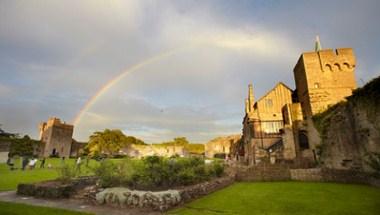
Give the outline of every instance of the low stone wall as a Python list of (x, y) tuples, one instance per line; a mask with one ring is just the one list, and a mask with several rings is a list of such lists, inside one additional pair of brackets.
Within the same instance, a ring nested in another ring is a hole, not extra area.
[(289, 167), (288, 165), (276, 164), (259, 164), (261, 165), (246, 167), (239, 167), (236, 173), (236, 180), (239, 181), (285, 181), (290, 180), (290, 174)]
[(320, 168), (313, 168), (311, 169), (291, 169), (290, 172), (291, 178), (292, 180), (303, 181), (315, 181), (313, 182), (323, 181), (322, 172)]
[(380, 179), (376, 178), (369, 174), (365, 172), (356, 171), (350, 170), (343, 170), (323, 168), (294, 169), (292, 169), (286, 165), (276, 164), (260, 164), (260, 165), (248, 167), (241, 167), (237, 168), (236, 177), (236, 181), (285, 181), (294, 180), (299, 181), (322, 182), (350, 183), (359, 184), (365, 184), (373, 186), (380, 187)]
[(19, 195), (34, 196), (40, 198), (68, 198), (72, 195), (78, 190), (90, 185), (96, 183), (96, 177), (82, 177), (69, 182), (71, 183), (63, 184), (57, 180), (47, 181), (31, 184), (19, 184), (17, 188), (17, 194)]
[(187, 202), (199, 197), (203, 196), (208, 194), (226, 187), (234, 183), (236, 177), (232, 176), (225, 176), (227, 177), (218, 178), (211, 181), (206, 182), (182, 188), (180, 191), (181, 198), (183, 202)]
[(365, 184), (373, 186), (380, 187), (380, 179), (376, 178), (369, 174), (364, 172), (349, 170), (343, 170), (323, 168), (315, 168), (311, 169), (291, 169), (290, 172), (292, 180), (303, 181), (326, 182), (348, 183), (361, 184)]
[(162, 191), (158, 192), (144, 191), (131, 190), (122, 187), (108, 188), (96, 194), (96, 200), (98, 204), (105, 204), (111, 206), (122, 207), (120, 208), (129, 207), (135, 207), (152, 209), (153, 210), (164, 211), (199, 197), (210, 193), (225, 187), (233, 183), (235, 177), (227, 176), (225, 177), (219, 178), (206, 182), (173, 190)]

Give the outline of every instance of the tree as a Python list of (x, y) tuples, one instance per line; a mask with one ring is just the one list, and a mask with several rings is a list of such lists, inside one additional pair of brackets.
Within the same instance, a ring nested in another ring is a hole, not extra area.
[(17, 134), (9, 133), (5, 131), (1, 128), (2, 126), (2, 124), (0, 124), (0, 137), (1, 139), (12, 138), (16, 138), (20, 135)]
[(179, 146), (185, 146), (189, 144), (189, 141), (185, 138), (187, 137), (175, 137), (173, 141), (174, 145)]
[(40, 146), (41, 142), (36, 140), (31, 139), (28, 135), (26, 135), (22, 138), (13, 138), (10, 147), (10, 155), (12, 156), (16, 155), (23, 156), (32, 156), (35, 150), (33, 149), (37, 149)]
[(130, 144), (128, 140), (128, 138), (121, 130), (115, 129), (116, 130), (105, 129), (105, 130), (101, 132), (101, 131), (94, 132), (94, 134), (90, 136), (90, 138), (89, 142), (87, 146), (90, 156), (92, 156), (102, 154), (108, 154), (112, 156), (124, 147), (126, 147)]
[(142, 145), (146, 145), (147, 144), (143, 141), (135, 137), (131, 136), (127, 136), (127, 143), (130, 144)]

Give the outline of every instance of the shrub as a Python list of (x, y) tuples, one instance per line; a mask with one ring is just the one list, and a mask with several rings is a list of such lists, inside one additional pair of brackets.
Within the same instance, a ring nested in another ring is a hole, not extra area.
[(196, 177), (193, 169), (189, 168), (185, 168), (187, 169), (183, 169), (178, 173), (177, 178), (178, 176), (178, 181), (180, 185), (188, 185), (193, 183), (196, 182)]
[(77, 177), (80, 173), (77, 168), (74, 165), (64, 164), (56, 170), (58, 170), (58, 179), (62, 181), (64, 183), (68, 183), (73, 179)]
[(104, 187), (117, 186), (121, 176), (117, 174), (117, 170), (118, 168), (117, 164), (114, 163), (108, 160), (103, 160), (105, 161), (100, 162), (100, 165), (94, 169), (94, 173), (98, 178), (99, 176), (99, 182), (100, 186)]
[(220, 177), (224, 172), (224, 167), (221, 163), (215, 162), (209, 165), (205, 164), (203, 159), (195, 157), (193, 158), (166, 158), (155, 156), (150, 156), (141, 160), (133, 159), (124, 159), (123, 161), (115, 163), (108, 160), (103, 161), (95, 170), (95, 175), (99, 177), (100, 185), (104, 187), (119, 186), (127, 186), (136, 189), (148, 189), (167, 188), (175, 186), (189, 185), (204, 181), (214, 177)]
[(376, 176), (380, 176), (380, 153), (370, 153), (369, 155), (368, 153), (368, 158), (367, 163), (375, 172), (374, 171), (375, 175)]
[(214, 173), (216, 177), (221, 177), (224, 173), (224, 168), (223, 164), (222, 164), (218, 162), (215, 162), (211, 165), (213, 165)]

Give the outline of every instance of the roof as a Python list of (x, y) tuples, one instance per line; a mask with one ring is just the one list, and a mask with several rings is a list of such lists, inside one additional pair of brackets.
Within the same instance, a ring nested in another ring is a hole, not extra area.
[(281, 85), (283, 86), (292, 92), (293, 92), (293, 90), (285, 84), (283, 82), (279, 82), (274, 86), (276, 87), (274, 87), (270, 90), (263, 96), (255, 102), (255, 104), (262, 100), (263, 99), (267, 96), (269, 96), (267, 95), (279, 86)]

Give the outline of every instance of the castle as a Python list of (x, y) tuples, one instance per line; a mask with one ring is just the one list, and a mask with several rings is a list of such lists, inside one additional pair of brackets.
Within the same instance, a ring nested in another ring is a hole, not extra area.
[(74, 126), (67, 124), (59, 119), (54, 117), (49, 118), (47, 122), (42, 122), (39, 127), (40, 133), (40, 139), (42, 144), (39, 156), (42, 157), (54, 156), (65, 157), (69, 157), (71, 153), (71, 149), (73, 141), (72, 137), (73, 131)]
[(302, 53), (293, 70), (296, 88), (294, 91), (281, 82), (256, 102), (254, 98), (253, 86), (249, 84), (248, 97), (245, 102), (245, 115), (243, 121), (243, 132), (241, 144), (237, 150), (236, 157), (241, 161), (249, 165), (253, 165), (263, 162), (277, 163), (282, 162), (302, 165), (313, 164), (318, 158), (318, 148), (320, 144), (320, 136), (313, 123), (312, 117), (340, 101), (344, 101), (346, 97), (351, 95), (356, 86), (354, 71), (356, 62), (354, 53), (351, 48), (340, 48), (335, 50), (329, 49), (322, 49), (318, 38), (317, 38), (315, 51)]

